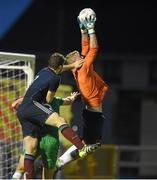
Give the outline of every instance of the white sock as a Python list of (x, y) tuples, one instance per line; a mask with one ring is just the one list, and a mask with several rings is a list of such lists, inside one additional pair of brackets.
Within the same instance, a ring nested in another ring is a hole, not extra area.
[(58, 158), (59, 163), (58, 161), (58, 167), (61, 167), (70, 162), (74, 160), (75, 160), (75, 158), (71, 156), (72, 152), (73, 152), (77, 149), (76, 146), (74, 146), (74, 145), (70, 147), (63, 155)]
[(23, 175), (22, 173), (16, 172), (15, 172), (12, 177), (14, 179), (21, 179)]

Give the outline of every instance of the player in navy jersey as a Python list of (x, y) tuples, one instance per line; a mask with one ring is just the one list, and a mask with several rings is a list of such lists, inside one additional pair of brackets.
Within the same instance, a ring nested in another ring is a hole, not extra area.
[[(53, 176), (53, 171), (56, 164), (56, 162), (59, 146), (59, 139), (58, 128), (56, 127), (48, 127), (41, 128), (39, 126), (39, 132), (37, 154), (36, 159), (38, 159), (37, 162), (42, 160), (43, 164), (43, 174), (42, 178), (45, 179), (51, 179)], [(49, 109), (51, 109), (51, 108), (56, 111), (54, 112), (60, 113), (60, 106), (68, 105), (72, 105), (72, 104), (79, 95), (79, 93), (78, 92), (74, 92), (70, 94), (72, 95), (65, 97), (67, 98), (55, 97), (57, 96), (54, 97), (52, 102), (49, 105)], [(17, 179), (15, 180), (21, 179), (24, 174), (24, 163), (25, 149), (23, 146), (23, 149), (19, 159), (19, 162), (16, 168), (16, 170), (12, 177), (12, 179)], [(21, 98), (15, 100), (12, 104), (12, 108), (16, 111), (23, 100), (22, 96)]]
[(61, 79), (60, 74), (65, 70), (82, 67), (83, 61), (84, 60), (80, 60), (80, 62), (76, 62), (70, 65), (64, 65), (65, 60), (63, 55), (54, 52), (51, 56), (48, 62), (48, 67), (41, 70), (36, 76), (34, 80), (26, 92), (23, 100), (17, 111), (17, 116), (21, 124), (24, 138), (23, 141), (26, 152), (24, 162), (24, 167), (27, 180), (28, 179), (33, 179), (35, 154), (37, 149), (38, 141), (37, 137), (38, 133), (38, 127), (45, 127), (45, 125), (53, 126), (58, 127), (62, 134), (67, 139), (78, 148), (80, 157), (84, 157), (89, 153), (97, 148), (96, 145), (92, 145), (88, 146), (82, 143), (81, 139), (78, 136), (69, 126), (65, 120), (59, 114), (52, 110), (48, 109), (45, 105), (45, 103), (51, 103), (58, 87)]

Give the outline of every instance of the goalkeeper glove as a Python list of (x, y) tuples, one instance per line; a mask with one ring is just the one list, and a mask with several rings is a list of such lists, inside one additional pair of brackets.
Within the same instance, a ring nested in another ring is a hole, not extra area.
[(87, 29), (86, 29), (84, 24), (80, 21), (79, 17), (78, 15), (77, 20), (82, 34), (83, 33), (87, 33)]
[(84, 25), (87, 30), (88, 30), (88, 34), (90, 34), (95, 33), (94, 26), (95, 26), (96, 18), (95, 16), (91, 15), (90, 16), (85, 18), (85, 20)]

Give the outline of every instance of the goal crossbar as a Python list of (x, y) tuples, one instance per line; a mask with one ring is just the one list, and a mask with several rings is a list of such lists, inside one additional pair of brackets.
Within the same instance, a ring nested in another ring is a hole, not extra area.
[(30, 54), (16, 53), (4, 52), (0, 52), (0, 60), (10, 60), (8, 59), (13, 60), (17, 60), (20, 59), (18, 60), (29, 61), (34, 61), (35, 57), (35, 55)]
[[(27, 75), (28, 76), (28, 80), (27, 89), (31, 83), (33, 78), (34, 78), (35, 66), (35, 60), (36, 56), (31, 54), (16, 53), (6, 52), (0, 52), (0, 69), (13, 69), (18, 70), (22, 69)], [(27, 62), (27, 66), (23, 65), (19, 66), (18, 64), (16, 67), (16, 63), (20, 62), (18, 61), (22, 61)], [(12, 63), (14, 63), (14, 65), (9, 65)]]

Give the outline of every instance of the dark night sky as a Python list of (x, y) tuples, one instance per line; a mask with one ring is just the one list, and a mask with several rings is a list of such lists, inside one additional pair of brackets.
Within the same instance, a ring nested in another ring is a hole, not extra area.
[(48, 0), (46, 1), (42, 0), (35, 1), (26, 12), (1, 41), (0, 46), (0, 51), (8, 51), (30, 53), (51, 53), (54, 51), (68, 52), (74, 49), (79, 49), (80, 34), (76, 18), (79, 12), (82, 8), (89, 7), (93, 8), (97, 14), (97, 18), (96, 29), (101, 51), (103, 53), (156, 53), (157, 45), (156, 41), (157, 41), (156, 25), (157, 9), (155, 3), (109, 3), (102, 0), (94, 0), (82, 1), (84, 0), (69, 2), (60, 0), (56, 1)]

